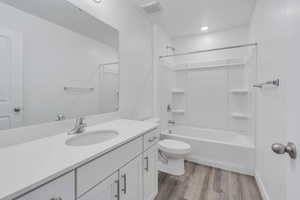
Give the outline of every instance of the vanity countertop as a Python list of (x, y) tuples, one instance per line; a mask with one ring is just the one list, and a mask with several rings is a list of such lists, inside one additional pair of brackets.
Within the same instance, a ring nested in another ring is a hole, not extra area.
[(37, 140), (22, 144), (0, 149), (0, 158), (1, 162), (0, 167), (0, 200), (10, 200), (17, 196), (49, 181), (74, 169), (89, 161), (94, 159), (130, 141), (156, 128), (157, 124), (149, 122), (143, 122), (119, 119), (90, 127), (88, 127), (88, 130), (114, 130), (118, 132), (118, 136), (110, 140), (98, 144), (87, 146), (68, 146), (64, 143), (71, 137), (77, 137), (75, 136), (70, 136), (66, 133), (61, 134)]

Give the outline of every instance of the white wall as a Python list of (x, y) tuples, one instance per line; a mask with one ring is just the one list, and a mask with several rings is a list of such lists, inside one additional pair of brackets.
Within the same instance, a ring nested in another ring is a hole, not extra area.
[(256, 155), (256, 174), (262, 186), (263, 193), (267, 199), (274, 200), (286, 200), (286, 168), (285, 163), (288, 156), (279, 156), (273, 153), (270, 148), (272, 144), (278, 142), (286, 144), (285, 115), (285, 91), (287, 62), (286, 64), (287, 27), (288, 23), (287, 19), (286, 0), (281, 1), (263, 0), (258, 0), (251, 23), (250, 34), (252, 41), (258, 41), (258, 82), (270, 81), (276, 78), (281, 78), (280, 87), (276, 89), (262, 90), (257, 90), (257, 122), (256, 145), (257, 150)]
[(167, 106), (172, 102), (171, 95), (171, 91), (175, 82), (175, 77), (173, 71), (169, 68), (175, 64), (173, 58), (160, 60), (159, 56), (165, 55), (172, 52), (166, 49), (166, 46), (172, 46), (173, 42), (167, 33), (163, 29), (156, 25), (155, 25), (153, 29), (153, 40), (154, 44), (153, 53), (153, 61), (154, 75), (155, 73), (153, 84), (154, 82), (154, 116), (161, 118), (161, 124), (162, 130), (168, 129), (168, 123), (167, 125), (168, 120), (172, 120), (171, 114), (167, 112)]
[[(23, 40), (23, 94), (24, 120), (23, 125), (27, 125), (55, 121), (57, 113), (62, 113), (68, 118), (84, 115), (100, 114), (99, 105), (103, 103), (99, 94), (99, 71), (98, 64), (118, 60), (118, 52), (113, 48), (89, 38), (81, 35), (42, 19), (1, 3), (0, 6), (0, 20), (1, 28), (12, 30), (22, 34)], [(92, 92), (84, 93), (71, 93), (63, 90), (64, 86), (83, 87), (92, 87), (96, 89)]]

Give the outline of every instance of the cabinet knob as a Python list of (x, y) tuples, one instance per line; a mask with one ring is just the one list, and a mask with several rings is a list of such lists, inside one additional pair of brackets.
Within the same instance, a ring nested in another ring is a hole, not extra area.
[(148, 142), (152, 142), (156, 140), (157, 138), (155, 135), (154, 137), (149, 139)]
[(148, 138), (148, 142), (151, 142), (149, 143), (153, 142), (153, 139), (150, 138), (149, 140)]

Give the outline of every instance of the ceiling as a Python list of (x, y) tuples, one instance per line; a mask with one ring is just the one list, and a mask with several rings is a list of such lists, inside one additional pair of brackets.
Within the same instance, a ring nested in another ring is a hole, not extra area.
[[(197, 34), (201, 33), (201, 26), (208, 26), (210, 32), (214, 31), (218, 31), (223, 29), (227, 29), (248, 24), (255, 6), (256, 0), (156, 0), (161, 3), (162, 9), (160, 12), (153, 14), (148, 14), (153, 22), (161, 26), (173, 37), (183, 36), (188, 35)], [(138, 5), (140, 5), (147, 2), (151, 2), (153, 0), (132, 0)]]

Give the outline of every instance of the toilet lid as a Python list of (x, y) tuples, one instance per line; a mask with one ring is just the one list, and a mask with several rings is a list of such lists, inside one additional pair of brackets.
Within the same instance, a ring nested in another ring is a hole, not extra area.
[(188, 144), (180, 141), (175, 140), (171, 140), (167, 139), (165, 140), (163, 140), (158, 143), (159, 147), (159, 149), (168, 153), (181, 154), (186, 154), (190, 152), (191, 148), (192, 147)]

